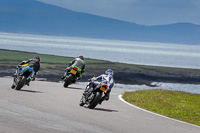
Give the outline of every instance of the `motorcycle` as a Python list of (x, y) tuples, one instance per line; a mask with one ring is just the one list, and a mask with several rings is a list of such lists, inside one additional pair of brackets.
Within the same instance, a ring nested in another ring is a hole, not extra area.
[(78, 78), (78, 74), (79, 74), (78, 68), (74, 67), (76, 66), (72, 66), (67, 70), (66, 75), (64, 79), (64, 85), (62, 85), (66, 88), (71, 84), (75, 83)]
[[(93, 82), (98, 85), (93, 89), (92, 87), (87, 89), (89, 90), (84, 94), (83, 95), (81, 99), (79, 104), (80, 106), (84, 106), (85, 104), (88, 105), (88, 108), (93, 109), (96, 107), (101, 100), (103, 96), (103, 93), (106, 93), (108, 89), (108, 85), (101, 82)], [(87, 86), (88, 86), (88, 88), (91, 83), (90, 81)]]
[(29, 67), (28, 64), (29, 63), (23, 65), (19, 65), (16, 70), (16, 74), (13, 79), (13, 83), (11, 87), (12, 89), (21, 90), (21, 89), (23, 86), (28, 84), (31, 80), (31, 78), (34, 73), (34, 72), (33, 68)]

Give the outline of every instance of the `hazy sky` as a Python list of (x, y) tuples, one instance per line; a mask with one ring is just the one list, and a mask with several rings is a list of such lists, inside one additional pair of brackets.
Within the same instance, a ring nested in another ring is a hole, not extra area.
[(37, 0), (39, 1), (59, 6), (75, 11), (83, 12), (101, 16), (117, 19), (144, 25), (155, 25), (170, 24), (180, 22), (188, 22), (200, 25), (200, 0)]

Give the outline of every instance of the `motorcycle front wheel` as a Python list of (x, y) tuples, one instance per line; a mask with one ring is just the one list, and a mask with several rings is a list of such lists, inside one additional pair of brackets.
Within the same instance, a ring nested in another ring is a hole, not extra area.
[(80, 106), (84, 106), (86, 104), (83, 102), (84, 96), (82, 96), (82, 97), (79, 104)]

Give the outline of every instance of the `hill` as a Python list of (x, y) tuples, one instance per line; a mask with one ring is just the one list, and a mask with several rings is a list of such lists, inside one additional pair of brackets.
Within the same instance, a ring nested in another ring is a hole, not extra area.
[(197, 25), (189, 23), (180, 23), (167, 25), (149, 26), (140, 25), (123, 21), (102, 17), (84, 13), (76, 12), (59, 7), (51, 5), (46, 4), (35, 0), (0, 0), (0, 32), (8, 32), (21, 33), (38, 34), (53, 35), (72, 36), (109, 39), (124, 40), (142, 41), (155, 42), (176, 43), (189, 44), (200, 44), (200, 37), (199, 39), (200, 31), (200, 25)]

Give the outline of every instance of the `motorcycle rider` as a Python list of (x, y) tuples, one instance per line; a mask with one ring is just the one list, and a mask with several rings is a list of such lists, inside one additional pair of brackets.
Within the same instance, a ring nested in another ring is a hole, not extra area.
[(84, 95), (86, 94), (90, 87), (91, 88), (92, 87), (94, 91), (95, 89), (95, 88), (97, 85), (98, 84), (94, 82), (97, 81), (98, 81), (108, 85), (108, 89), (104, 96), (102, 98), (99, 103), (99, 104), (103, 103), (101, 102), (105, 100), (107, 101), (109, 100), (111, 89), (113, 88), (114, 84), (115, 83), (113, 78), (114, 72), (113, 70), (110, 69), (106, 70), (105, 74), (103, 74), (95, 78), (94, 76), (92, 79), (89, 79), (90, 82), (91, 80), (90, 84), (87, 85), (83, 94)]
[(78, 70), (78, 80), (80, 80), (82, 76), (82, 72), (83, 74), (85, 70), (85, 64), (83, 55), (80, 55), (77, 57), (69, 63), (69, 66), (65, 69), (66, 71), (62, 77), (60, 78), (63, 79), (66, 77), (68, 71), (70, 71), (72, 67), (76, 67)]
[[(38, 56), (36, 56), (32, 59), (27, 60), (29, 61), (22, 61), (22, 62), (18, 64), (17, 68), (21, 65), (27, 64), (28, 62), (28, 66), (32, 68), (33, 68), (34, 72), (34, 74), (32, 76), (32, 81), (36, 80), (35, 79), (35, 75), (36, 77), (38, 70), (39, 72), (40, 66), (40, 57)], [(17, 70), (19, 69), (17, 69), (14, 75), (13, 76), (13, 77), (17, 77)], [(29, 87), (30, 80), (26, 83)], [(13, 88), (16, 86), (12, 85), (12, 89)]]

